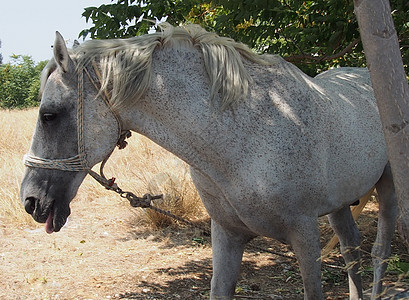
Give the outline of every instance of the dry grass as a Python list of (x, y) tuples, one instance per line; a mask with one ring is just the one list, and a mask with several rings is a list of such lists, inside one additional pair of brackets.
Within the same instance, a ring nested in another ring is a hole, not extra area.
[(0, 187), (0, 217), (6, 221), (16, 224), (27, 224), (30, 226), (36, 226), (35, 222), (23, 209), (19, 199), (19, 186), (23, 174), (24, 168), (22, 161), (23, 156), (29, 147), (37, 116), (37, 110), (16, 110), (12, 111), (4, 110), (0, 110), (0, 122), (2, 130), (0, 132), (0, 182), (2, 183)]
[[(128, 140), (129, 144), (124, 150), (114, 152), (105, 169), (106, 176), (116, 176), (118, 185), (124, 190), (129, 190), (139, 195), (147, 193), (164, 193), (164, 199), (158, 201), (154, 204), (164, 209), (170, 210), (177, 215), (192, 219), (200, 218), (206, 215), (197, 193), (190, 178), (188, 166), (183, 162), (165, 150), (142, 136), (136, 134)], [(0, 187), (0, 217), (6, 221), (16, 224), (28, 224), (32, 226), (38, 226), (24, 210), (19, 202), (19, 187), (24, 168), (22, 162), (23, 155), (28, 151), (32, 134), (34, 130), (37, 117), (37, 109), (30, 110), (0, 111), (0, 121), (2, 128), (0, 135), (0, 179), (2, 183)], [(76, 201), (89, 201), (93, 199), (105, 197), (115, 199), (119, 202), (125, 201), (113, 193), (102, 188), (97, 182), (90, 178), (86, 178), (78, 193)], [(149, 210), (137, 210), (137, 221), (147, 223), (157, 228), (174, 224), (167, 218)]]

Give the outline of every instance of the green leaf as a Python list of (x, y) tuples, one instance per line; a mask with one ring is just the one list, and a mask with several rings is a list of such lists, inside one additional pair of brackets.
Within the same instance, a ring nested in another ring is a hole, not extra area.
[[(203, 0), (146, 0), (142, 6), (141, 1), (132, 0), (114, 0), (109, 4), (105, 4), (98, 7), (88, 7), (84, 9), (83, 16), (94, 25), (80, 32), (80, 36), (95, 38), (119, 38), (133, 36), (147, 33), (152, 23), (145, 20), (134, 25), (132, 21), (151, 11), (151, 19), (168, 16), (168, 22), (174, 25), (178, 25), (187, 22), (198, 23), (208, 30), (214, 31), (223, 36), (228, 36), (238, 41), (246, 43), (257, 51), (277, 54), (287, 57), (301, 54), (320, 55), (329, 55), (337, 53), (359, 36), (358, 26), (354, 13), (353, 1), (325, 0), (308, 1), (298, 0)], [(399, 0), (391, 0), (391, 6), (394, 11), (393, 17), (402, 47), (402, 56), (407, 72), (409, 63), (409, 23), (407, 19), (409, 12), (407, 1)], [(298, 61), (297, 65), (304, 71), (311, 75), (334, 66), (338, 66), (341, 60), (343, 65), (360, 66), (365, 65), (365, 58), (360, 45), (340, 59), (315, 63), (309, 60)]]

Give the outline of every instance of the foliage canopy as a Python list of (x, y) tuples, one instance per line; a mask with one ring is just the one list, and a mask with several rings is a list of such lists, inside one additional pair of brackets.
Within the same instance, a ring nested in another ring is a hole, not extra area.
[[(145, 34), (153, 24), (149, 19), (167, 17), (167, 21), (173, 25), (177, 25), (188, 22), (198, 23), (208, 30), (215, 31), (220, 35), (227, 36), (244, 43), (253, 48), (256, 52), (278, 54), (290, 61), (295, 63), (306, 72), (311, 75), (335, 66), (364, 66), (365, 58), (360, 41), (357, 21), (354, 12), (354, 5), (352, 0), (339, 1), (333, 0), (302, 1), (298, 0), (239, 0), (235, 1), (227, 0), (148, 0), (144, 1), (128, 0), (118, 0), (96, 7), (86, 7), (83, 15), (87, 20), (91, 20), (93, 24), (91, 28), (83, 30), (80, 34), (85, 37), (89, 35), (93, 38), (122, 38)], [(400, 41), (405, 68), (408, 70), (409, 60), (409, 22), (407, 18), (409, 14), (409, 2), (404, 0), (391, 0), (395, 25)]]
[(39, 97), (40, 81), (40, 74), (46, 63), (46, 61), (35, 64), (30, 56), (13, 55), (10, 63), (0, 65), (0, 108), (21, 108), (38, 105), (40, 101)]

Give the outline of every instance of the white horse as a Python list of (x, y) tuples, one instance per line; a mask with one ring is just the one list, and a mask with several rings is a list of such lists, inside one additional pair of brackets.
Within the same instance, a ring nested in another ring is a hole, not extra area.
[(60, 231), (70, 213), (69, 204), (90, 168), (105, 158), (114, 147), (122, 130), (132, 130), (146, 136), (187, 162), (191, 167), (191, 174), (205, 206), (212, 219), (213, 275), (211, 282), (211, 299), (232, 299), (238, 277), (245, 243), (260, 234), (291, 244), (297, 257), (304, 285), (304, 299), (324, 299), (320, 277), (320, 246), (317, 217), (328, 214), (331, 224), (340, 240), (342, 253), (347, 264), (351, 299), (362, 299), (362, 286), (358, 269), (360, 236), (348, 207), (376, 185), (379, 196), (378, 235), (373, 249), (374, 283), (372, 298), (379, 298), (382, 291), (381, 281), (390, 251), (391, 238), (395, 228), (396, 202), (379, 115), (366, 69), (348, 68), (332, 69), (312, 79), (293, 65), (276, 56), (260, 56), (253, 53), (245, 46), (192, 25), (181, 29), (167, 25), (162, 32), (123, 40), (98, 40), (86, 42), (69, 52), (61, 35), (57, 33), (54, 48), (54, 57), (44, 69), (42, 81), (42, 97), (37, 125), (29, 154), (25, 158), (26, 170), (21, 187), (21, 198), (26, 209), (36, 221), (46, 223), (46, 232)]

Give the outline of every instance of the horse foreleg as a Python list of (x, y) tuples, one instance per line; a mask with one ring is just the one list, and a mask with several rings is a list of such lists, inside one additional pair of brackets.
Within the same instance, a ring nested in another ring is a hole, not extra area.
[(388, 163), (381, 178), (376, 185), (379, 201), (379, 210), (377, 236), (372, 251), (372, 255), (374, 267), (374, 278), (371, 299), (381, 299), (382, 289), (382, 278), (387, 266), (387, 259), (389, 258), (391, 251), (391, 241), (395, 230), (397, 213), (397, 201), (394, 188), (392, 176), (389, 164)]
[(331, 226), (339, 238), (341, 252), (346, 263), (349, 281), (349, 285), (350, 299), (363, 299), (361, 275), (359, 274), (360, 262), (360, 252), (359, 248), (361, 243), (361, 235), (352, 216), (352, 215), (349, 205), (339, 210), (328, 215)]
[(289, 240), (296, 254), (302, 276), (304, 287), (304, 299), (313, 300), (319, 300), (324, 299), (321, 282), (321, 273), (320, 244), (317, 220), (312, 218), (304, 219), (302, 222), (295, 222), (296, 226), (292, 226), (289, 232)]
[(232, 299), (234, 294), (236, 285), (240, 271), (240, 267), (242, 259), (245, 244), (247, 243), (249, 239), (236, 233), (232, 233), (225, 229), (216, 222), (212, 220), (212, 242), (213, 264), (213, 274), (211, 282), (211, 291), (210, 300), (228, 300)]

